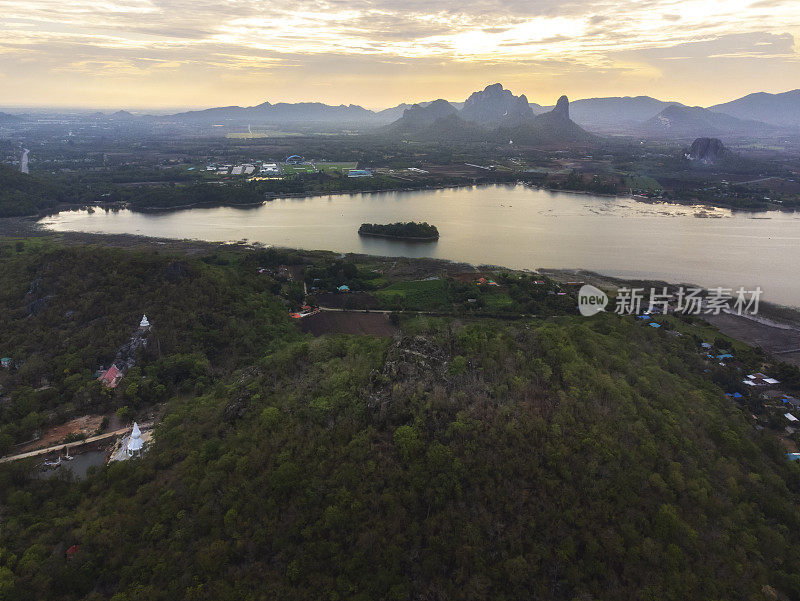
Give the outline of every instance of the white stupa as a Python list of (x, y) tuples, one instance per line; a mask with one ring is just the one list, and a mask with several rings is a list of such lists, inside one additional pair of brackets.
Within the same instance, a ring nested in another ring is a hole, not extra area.
[(129, 457), (134, 455), (137, 452), (141, 453), (143, 447), (143, 443), (140, 430), (137, 423), (135, 421), (128, 441), (127, 448), (127, 453)]
[(146, 315), (143, 314), (140, 324), (139, 328), (148, 328), (150, 327), (150, 323), (147, 318)]

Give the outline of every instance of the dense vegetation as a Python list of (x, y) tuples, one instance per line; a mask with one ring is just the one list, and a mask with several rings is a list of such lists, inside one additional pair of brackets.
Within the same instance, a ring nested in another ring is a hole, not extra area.
[[(51, 308), (20, 319), (42, 333), (29, 342), (20, 329), (7, 340), (29, 362), (41, 354), (41, 371), (62, 371), (64, 353), (79, 355), (93, 337), (64, 324), (61, 315), (69, 307), (88, 328), (92, 318), (107, 323), (102, 345), (77, 362), (88, 366), (126, 339), (144, 304), (162, 339), (162, 356), (142, 357), (142, 378), (161, 377), (153, 368), (170, 353), (192, 354), (203, 369), (185, 371), (179, 386), (159, 389), (156, 400), (168, 402), (153, 448), (141, 459), (107, 467), (82, 482), (31, 479), (25, 463), (0, 466), (0, 600), (105, 599), (117, 601), (281, 599), (620, 599), (800, 599), (800, 468), (787, 462), (773, 435), (753, 429), (749, 415), (731, 402), (705, 372), (698, 342), (714, 334), (704, 326), (672, 319), (681, 337), (612, 315), (537, 320), (464, 322), (419, 318), (403, 321), (403, 336), (395, 340), (347, 336), (304, 337), (287, 323), (285, 309), (252, 267), (279, 257), (226, 250), (194, 258), (96, 248), (23, 250), (3, 247), (4, 314), (26, 306), (30, 284), (39, 276)], [(75, 544), (79, 552), (68, 559), (64, 551)]]
[[(0, 243), (0, 356), (12, 359), (13, 368), (0, 370), (0, 396), (7, 395), (0, 403), (0, 456), (14, 443), (28, 440), (41, 427), (89, 412), (99, 413), (126, 407), (134, 410), (179, 391), (191, 392), (207, 383), (212, 375), (227, 373), (264, 352), (276, 337), (286, 337), (291, 331), (280, 313), (283, 307), (274, 294), (274, 282), (257, 274), (256, 266), (273, 265), (288, 258), (270, 250), (243, 257), (216, 253), (194, 261), (158, 253), (75, 247), (57, 247), (46, 241), (36, 240)], [(96, 381), (95, 370), (111, 365), (119, 347), (129, 340), (144, 312), (153, 319), (153, 342), (113, 395)]]
[(81, 196), (76, 190), (74, 182), (61, 179), (57, 180), (46, 176), (23, 174), (9, 166), (0, 164), (0, 217), (21, 216), (35, 214), (42, 210), (52, 208), (62, 203), (75, 203), (80, 202)]
[[(6, 165), (0, 165), (0, 217), (24, 216), (71, 207), (90, 205), (111, 206), (126, 206), (134, 210), (178, 208), (199, 205), (253, 205), (275, 197), (294, 195), (330, 194), (364, 191), (374, 191), (402, 189), (422, 189), (430, 186), (430, 180), (410, 181), (377, 174), (370, 179), (350, 178), (337, 172), (324, 172), (292, 175), (281, 179), (254, 181), (217, 181), (187, 180), (186, 172), (173, 174), (180, 181), (164, 182), (157, 180), (146, 184), (127, 185), (124, 180), (131, 179), (129, 175), (118, 178), (112, 175), (102, 178), (73, 174), (41, 174), (24, 175)], [(464, 184), (463, 178), (439, 177), (435, 183), (441, 186)], [(510, 176), (494, 175), (480, 179), (484, 182), (508, 181)]]
[(377, 224), (363, 223), (357, 232), (361, 235), (367, 235), (402, 239), (423, 240), (435, 240), (439, 238), (439, 233), (437, 227), (426, 222), (399, 222), (390, 224)]

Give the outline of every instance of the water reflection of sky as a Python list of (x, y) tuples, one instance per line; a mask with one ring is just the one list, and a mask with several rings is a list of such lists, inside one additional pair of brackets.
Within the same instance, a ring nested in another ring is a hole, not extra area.
[[(216, 207), (153, 213), (133, 213), (129, 211), (66, 212), (42, 221), (52, 229), (227, 241), (247, 240), (273, 245), (383, 255), (432, 257), (521, 268), (583, 268), (619, 276), (656, 278), (714, 286), (761, 286), (766, 299), (800, 306), (800, 281), (792, 275), (800, 259), (800, 215), (785, 212), (735, 213), (726, 209), (696, 206), (641, 203), (628, 198), (611, 198), (500, 185), (492, 186), (410, 192), (391, 192), (282, 199), (247, 208)], [(438, 226), (442, 238), (436, 243), (420, 244), (357, 236), (357, 229), (362, 222), (385, 223), (410, 220), (427, 221)]]

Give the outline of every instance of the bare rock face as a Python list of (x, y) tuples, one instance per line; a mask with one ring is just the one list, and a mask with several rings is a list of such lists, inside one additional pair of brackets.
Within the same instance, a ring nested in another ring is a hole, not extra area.
[(562, 95), (558, 100), (552, 112), (554, 116), (562, 118), (565, 120), (569, 120), (569, 103), (567, 95)]
[(687, 156), (688, 160), (697, 161), (703, 164), (713, 164), (725, 156), (728, 151), (719, 138), (715, 138), (702, 137), (694, 140)]
[(388, 351), (385, 363), (382, 369), (372, 373), (372, 388), (368, 405), (382, 414), (392, 413), (403, 414), (402, 408), (396, 406), (395, 400), (397, 390), (411, 389), (420, 394), (429, 394), (437, 388), (445, 389), (450, 386), (447, 368), (452, 358), (446, 351), (432, 341), (423, 336), (403, 337), (397, 340)]
[(533, 118), (533, 112), (525, 95), (516, 96), (509, 90), (503, 88), (502, 84), (497, 83), (487, 86), (484, 90), (475, 92), (466, 100), (460, 115), (463, 119), (484, 125), (507, 125), (516, 124)]

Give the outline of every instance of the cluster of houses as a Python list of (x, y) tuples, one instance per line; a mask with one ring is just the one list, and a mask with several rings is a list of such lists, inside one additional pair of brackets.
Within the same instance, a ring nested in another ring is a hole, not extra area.
[(206, 166), (206, 172), (212, 172), (218, 175), (251, 175), (256, 171), (257, 167), (256, 164), (248, 163), (234, 165), (230, 164), (221, 165), (211, 164)]
[[(777, 379), (760, 372), (748, 374), (741, 380), (741, 384), (752, 391), (746, 395), (737, 391), (725, 393), (727, 397), (739, 403), (756, 397), (763, 402), (763, 407), (766, 411), (767, 421), (774, 427), (782, 423), (780, 434), (791, 436), (795, 434), (800, 428), (800, 400), (776, 388), (781, 382)], [(713, 361), (724, 367), (732, 363), (736, 360), (735, 356), (728, 352), (716, 353), (712, 352), (713, 344), (704, 341), (701, 345), (701, 352), (708, 360)], [(791, 461), (800, 461), (800, 453), (787, 452), (787, 459)], [(764, 425), (757, 422), (756, 429), (763, 429)], [(753, 420), (760, 420), (757, 416), (753, 415)], [(788, 444), (793, 445), (792, 440), (786, 440)], [(741, 366), (736, 369), (741, 370)]]

